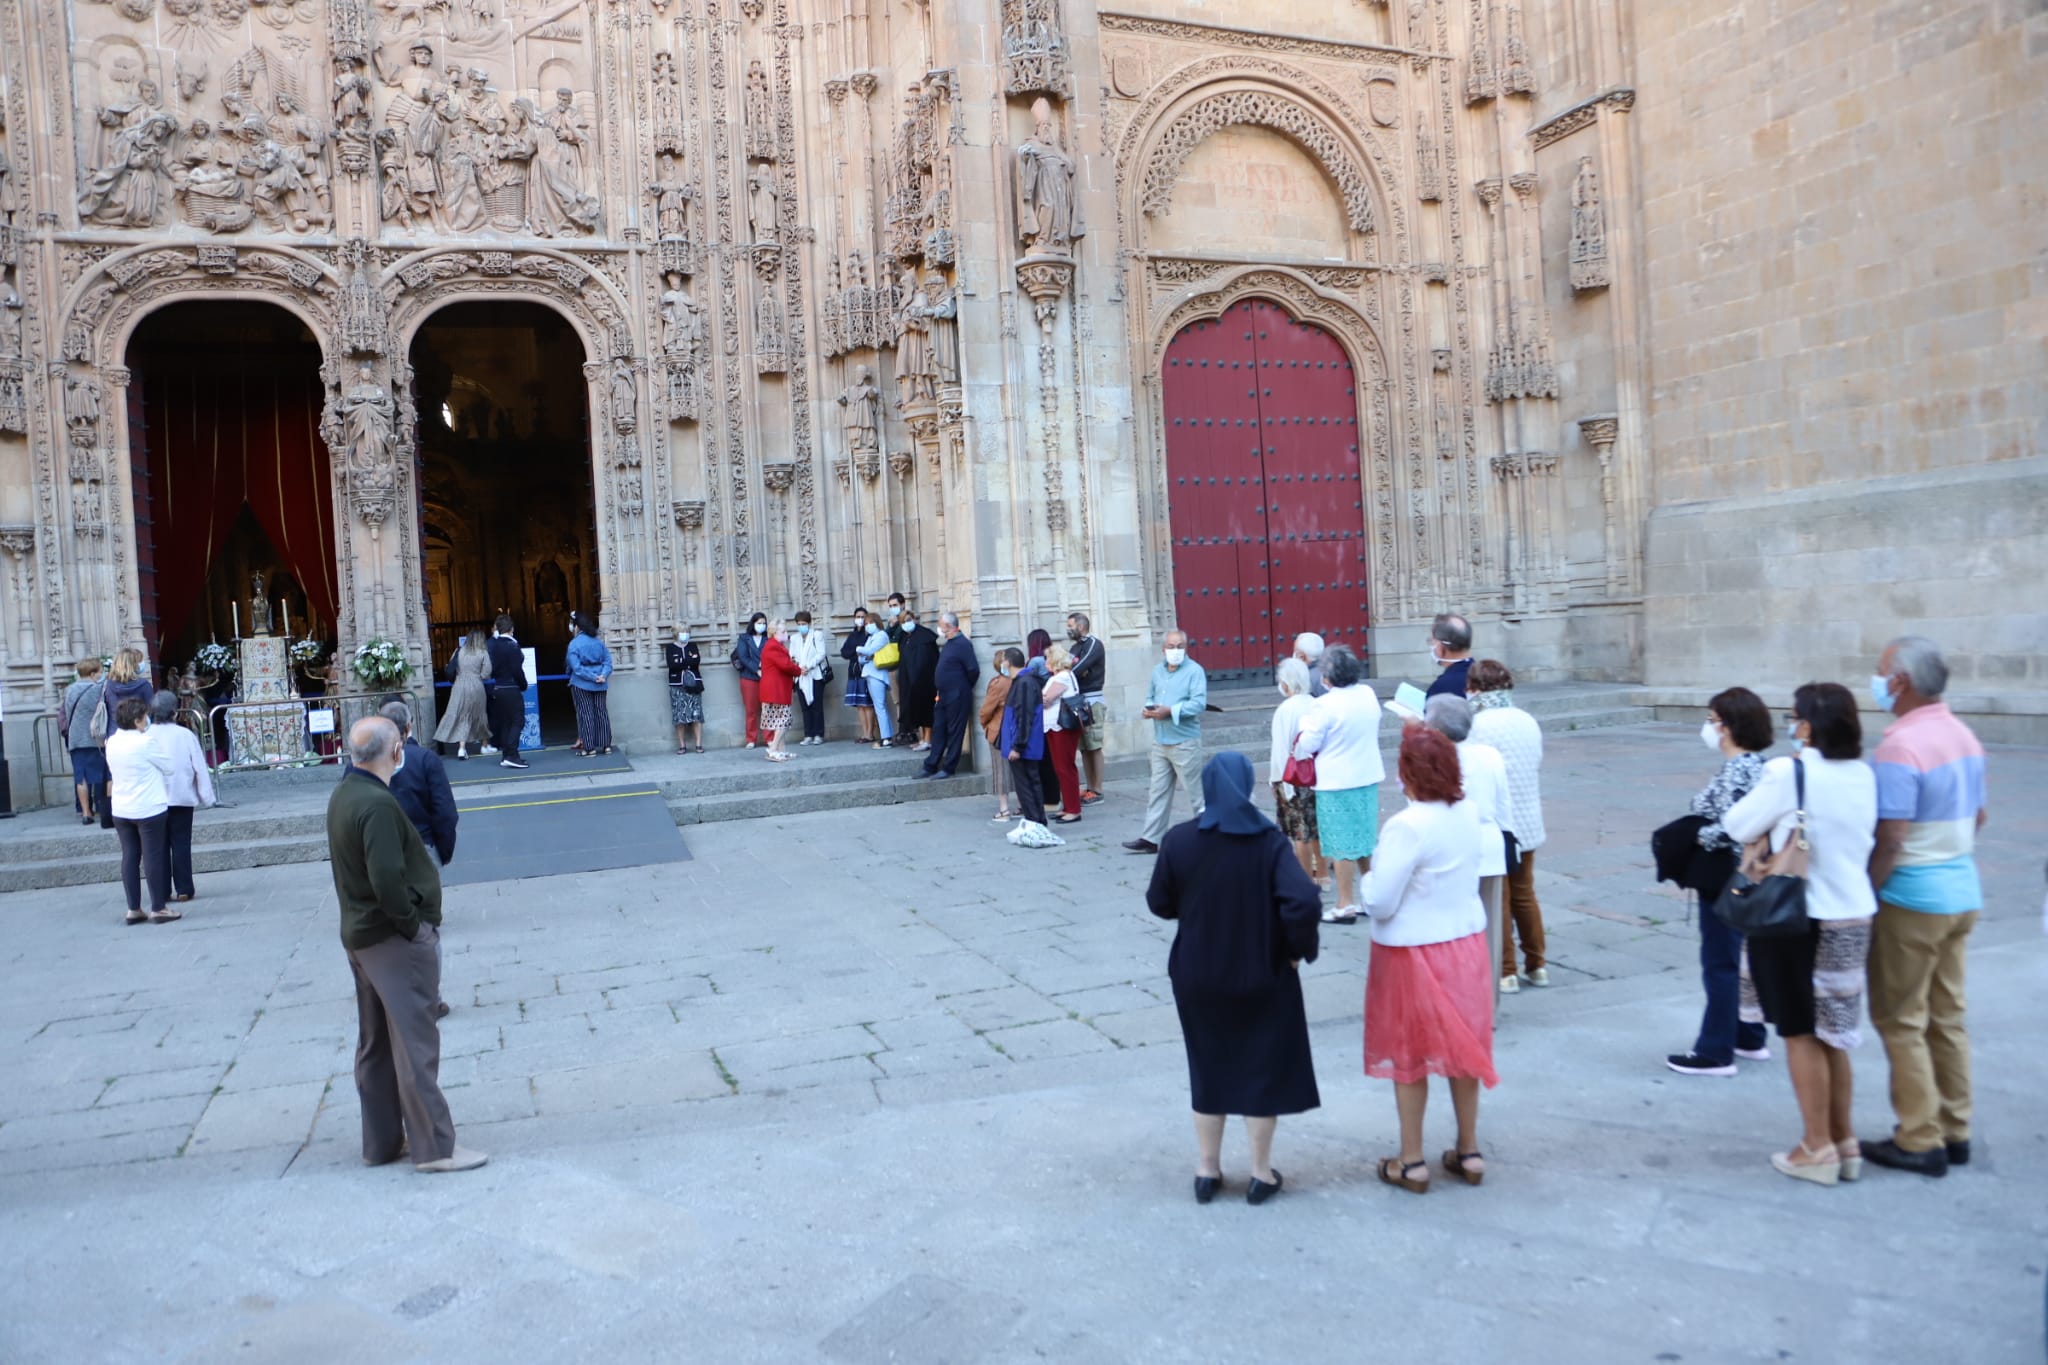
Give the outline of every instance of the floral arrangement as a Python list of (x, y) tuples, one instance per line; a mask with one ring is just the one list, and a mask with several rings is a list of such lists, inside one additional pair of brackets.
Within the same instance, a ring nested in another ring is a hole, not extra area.
[(214, 642), (203, 646), (196, 652), (192, 667), (200, 673), (225, 677), (237, 671), (238, 661), (235, 651), (229, 646)]
[(410, 675), (410, 666), (400, 645), (386, 638), (374, 637), (358, 647), (353, 657), (352, 670), (357, 678), (369, 688), (389, 688), (404, 683)]
[(294, 663), (308, 667), (319, 664), (325, 653), (325, 647), (321, 641), (310, 639), (302, 639), (290, 645), (289, 656)]

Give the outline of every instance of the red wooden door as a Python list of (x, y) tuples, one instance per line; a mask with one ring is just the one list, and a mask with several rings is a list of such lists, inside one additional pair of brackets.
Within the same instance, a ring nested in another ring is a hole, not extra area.
[(1294, 634), (1312, 630), (1366, 654), (1368, 616), (1363, 501), (1354, 375), (1341, 347), (1331, 335), (1262, 300), (1236, 303), (1218, 320), (1190, 325), (1169, 344), (1162, 382), (1177, 622), (1190, 636), (1190, 652), (1212, 672), (1262, 671), (1290, 652)]

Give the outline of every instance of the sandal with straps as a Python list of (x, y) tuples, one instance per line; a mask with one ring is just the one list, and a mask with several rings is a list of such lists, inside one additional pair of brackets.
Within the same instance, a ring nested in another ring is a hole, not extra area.
[[(1426, 1162), (1403, 1163), (1398, 1156), (1381, 1159), (1378, 1165), (1378, 1177), (1384, 1183), (1397, 1186), (1415, 1194), (1426, 1194), (1431, 1186), (1427, 1177), (1428, 1167)], [(1423, 1171), (1424, 1177), (1418, 1180), (1409, 1175), (1414, 1171)]]
[(1447, 1173), (1463, 1179), (1468, 1185), (1475, 1186), (1482, 1184), (1485, 1173), (1484, 1168), (1472, 1169), (1468, 1163), (1484, 1161), (1483, 1153), (1477, 1152), (1461, 1153), (1452, 1148), (1442, 1153), (1442, 1165)]

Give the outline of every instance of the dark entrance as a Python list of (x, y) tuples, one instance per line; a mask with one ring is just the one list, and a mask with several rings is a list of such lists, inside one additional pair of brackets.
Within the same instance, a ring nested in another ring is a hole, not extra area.
[(461, 638), (477, 628), (487, 632), (500, 610), (513, 615), (520, 642), (537, 650), (544, 740), (574, 734), (574, 717), (562, 676), (571, 610), (596, 612), (599, 597), (584, 347), (569, 322), (538, 303), (492, 301), (452, 304), (433, 315), (414, 336), (410, 356), (418, 418), (423, 576), (437, 680), (445, 686), (447, 665)]
[(254, 301), (194, 301), (168, 306), (143, 319), (127, 347), (131, 478), (135, 496), (136, 562), (144, 638), (153, 659), (183, 665), (208, 640), (231, 641), (237, 603), (246, 634), (252, 574), (264, 573), (279, 633), (289, 621), (292, 637), (332, 640), (339, 610), (330, 456), (319, 429), (323, 398), (318, 344), (300, 319), (281, 307)]
[(1293, 635), (1309, 630), (1366, 655), (1368, 632), (1366, 544), (1355, 381), (1350, 362), (1335, 337), (1265, 301), (1247, 299), (1212, 321), (1190, 324), (1169, 343), (1162, 377), (1173, 575), (1178, 625), (1188, 633), (1192, 655), (1212, 672), (1263, 671), (1291, 652)]

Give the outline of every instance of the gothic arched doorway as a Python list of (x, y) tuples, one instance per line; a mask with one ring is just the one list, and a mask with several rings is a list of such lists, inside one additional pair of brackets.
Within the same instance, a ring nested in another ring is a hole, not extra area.
[(512, 614), (520, 642), (536, 651), (543, 739), (574, 728), (563, 675), (571, 611), (597, 612), (600, 595), (584, 346), (571, 322), (549, 307), (520, 300), (454, 302), (435, 312), (412, 337), (410, 356), (418, 432), (423, 594), (427, 603), (432, 657), (440, 682), (460, 639), (474, 629), (488, 630), (500, 610)]
[(226, 643), (257, 624), (248, 619), (253, 573), (263, 573), (276, 618), (267, 628), (301, 638), (331, 640), (337, 628), (339, 596), (333, 492), (328, 447), (319, 430), (323, 403), (320, 347), (302, 319), (283, 307), (251, 300), (193, 300), (166, 305), (141, 321), (127, 344), (125, 361), (134, 376), (127, 390), (131, 476), (135, 502), (135, 563), (143, 637), (154, 659), (182, 664), (211, 639)]
[(1195, 658), (1213, 673), (1263, 670), (1290, 653), (1293, 635), (1310, 630), (1366, 656), (1368, 640), (1367, 557), (1355, 374), (1337, 338), (1260, 298), (1235, 302), (1218, 318), (1191, 323), (1174, 337), (1164, 356), (1162, 391), (1175, 615)]

